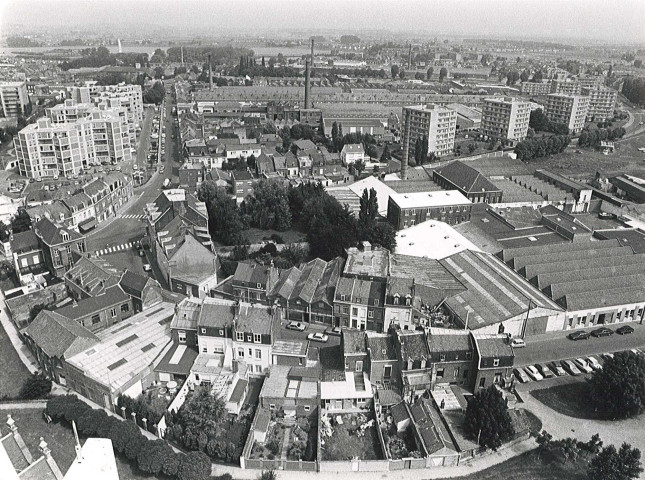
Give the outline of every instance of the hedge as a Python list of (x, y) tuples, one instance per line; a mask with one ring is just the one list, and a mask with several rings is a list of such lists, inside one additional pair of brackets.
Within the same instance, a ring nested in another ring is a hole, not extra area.
[(202, 480), (208, 478), (211, 472), (211, 462), (207, 455), (201, 452), (192, 452), (188, 454), (177, 453), (163, 440), (151, 440), (144, 436), (139, 428), (134, 422), (128, 421), (109, 415), (102, 409), (94, 409), (74, 395), (52, 397), (47, 403), (46, 412), (54, 421), (63, 421), (70, 425), (73, 420), (76, 424), (79, 433), (87, 437), (94, 437), (109, 438), (112, 442), (115, 451), (123, 455), (136, 465), (143, 472), (155, 474), (162, 473), (168, 477), (180, 480)]

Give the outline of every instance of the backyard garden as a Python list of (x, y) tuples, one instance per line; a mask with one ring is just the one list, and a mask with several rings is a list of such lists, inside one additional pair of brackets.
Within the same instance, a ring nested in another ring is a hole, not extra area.
[(377, 430), (376, 422), (373, 413), (369, 412), (353, 413), (342, 413), (334, 414), (326, 411), (321, 418), (321, 440), (322, 460), (331, 461), (350, 460), (356, 458), (363, 460), (380, 460), (384, 458)]
[(307, 416), (302, 416), (294, 418), (285, 418), (284, 411), (280, 410), (271, 412), (271, 419), (268, 429), (266, 439), (263, 443), (255, 442), (252, 449), (250, 459), (278, 459), (312, 461), (316, 460), (317, 444), (317, 412), (313, 411)]

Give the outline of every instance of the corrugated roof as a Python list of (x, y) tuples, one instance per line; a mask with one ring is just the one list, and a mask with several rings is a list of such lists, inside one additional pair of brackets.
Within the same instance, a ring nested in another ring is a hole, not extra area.
[(455, 161), (434, 171), (449, 181), (458, 188), (467, 193), (490, 192), (498, 192), (500, 189), (475, 169), (459, 161)]

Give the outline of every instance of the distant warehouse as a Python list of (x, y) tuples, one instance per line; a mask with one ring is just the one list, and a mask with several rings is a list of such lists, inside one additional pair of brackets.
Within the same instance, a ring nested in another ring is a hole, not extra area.
[(406, 228), (430, 220), (438, 220), (450, 224), (457, 224), (470, 220), (472, 204), (463, 194), (456, 190), (444, 191), (422, 192), (401, 194), (397, 193), (390, 195), (389, 199), (387, 217), (390, 222), (397, 229)]

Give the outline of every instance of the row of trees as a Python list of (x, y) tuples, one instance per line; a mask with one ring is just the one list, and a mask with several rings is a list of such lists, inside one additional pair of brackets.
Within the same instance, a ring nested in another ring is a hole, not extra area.
[[(152, 407), (150, 403), (146, 402), (145, 398), (141, 396), (135, 399), (125, 395), (120, 395), (117, 399), (117, 406), (119, 410), (125, 406), (125, 410), (126, 418), (130, 418), (132, 413), (136, 414), (137, 418), (146, 418), (148, 429), (151, 433), (155, 433), (155, 427), (161, 420), (165, 412), (160, 412)], [(150, 398), (150, 392), (147, 397)]]
[(623, 82), (622, 90), (621, 91), (626, 98), (635, 104), (641, 105), (645, 105), (645, 78), (641, 77), (627, 77)]
[(555, 135), (547, 137), (535, 137), (524, 140), (518, 143), (515, 148), (515, 152), (520, 160), (526, 161), (544, 157), (560, 153), (564, 151), (570, 142), (570, 137), (566, 135)]
[(208, 456), (201, 452), (193, 452), (186, 454), (176, 453), (169, 444), (162, 440), (150, 440), (145, 437), (137, 425), (131, 421), (125, 421), (109, 415), (102, 409), (94, 409), (73, 395), (55, 396), (47, 402), (46, 412), (54, 421), (62, 421), (69, 425), (74, 421), (81, 436), (109, 438), (116, 452), (123, 455), (137, 466), (141, 471), (155, 475), (163, 474), (168, 477), (180, 480), (206, 480), (211, 474), (211, 462)]
[(163, 100), (165, 96), (165, 88), (161, 82), (157, 81), (148, 89), (147, 89), (143, 95), (143, 99), (144, 103), (154, 104), (159, 105)]
[(601, 141), (609, 140), (610, 141), (621, 138), (625, 135), (626, 131), (623, 127), (618, 127), (613, 129), (609, 128), (585, 128), (581, 133), (578, 139), (578, 145), (582, 147), (592, 147), (596, 148), (600, 146)]
[(564, 124), (550, 121), (544, 113), (542, 109), (535, 109), (530, 114), (529, 127), (534, 129), (535, 131), (548, 132), (560, 135), (569, 135), (569, 128)]

